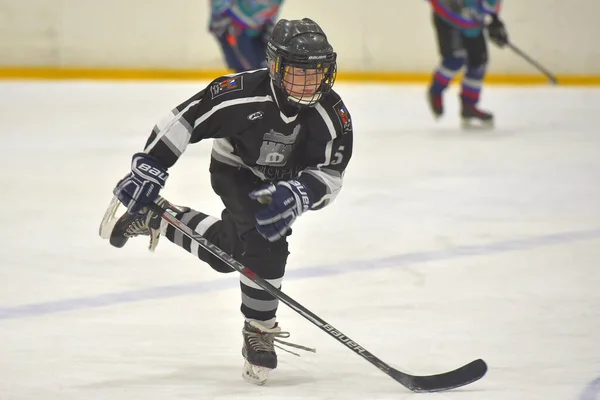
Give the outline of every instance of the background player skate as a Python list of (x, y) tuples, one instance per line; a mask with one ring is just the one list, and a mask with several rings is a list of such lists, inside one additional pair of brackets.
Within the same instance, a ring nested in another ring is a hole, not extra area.
[(436, 118), (441, 117), (444, 111), (442, 94), (455, 76), (466, 64), (466, 70), (462, 79), (460, 96), (461, 106), (461, 115), (464, 126), (469, 126), (471, 122), (479, 121), (488, 126), (493, 125), (493, 116), (490, 112), (482, 111), (477, 107), (488, 62), (488, 51), (484, 32), (486, 16), (490, 16), (491, 22), (487, 25), (488, 37), (501, 48), (509, 42), (506, 30), (498, 15), (501, 0), (429, 0), (433, 9), (433, 21), (442, 61), (433, 74), (432, 81), (428, 93), (428, 99), (432, 112)]
[(278, 15), (283, 0), (211, 0), (211, 7), (210, 30), (215, 36), (220, 45), (228, 67), (238, 72), (266, 67), (265, 53), (266, 45)]
[[(341, 189), (344, 172), (352, 154), (353, 131), (351, 117), (340, 96), (332, 90), (336, 74), (336, 54), (322, 29), (310, 19), (279, 21), (272, 32), (267, 51), (268, 68), (218, 78), (197, 94), (180, 105), (154, 128), (143, 152), (134, 154), (130, 173), (115, 186), (114, 194), (129, 210), (117, 221), (111, 220), (116, 208), (109, 208), (101, 226), (101, 234), (109, 232), (110, 243), (121, 248), (131, 236), (150, 235), (150, 248), (155, 248), (161, 231), (170, 240), (208, 263), (218, 272), (231, 272), (231, 269), (173, 229), (145, 207), (156, 200), (174, 212), (180, 220), (276, 287), (280, 288), (289, 252), (287, 238), (294, 220), (307, 211), (320, 209), (332, 202)], [(245, 318), (243, 332), (244, 378), (254, 383), (264, 384), (270, 370), (277, 367), (277, 359), (273, 342), (278, 337), (290, 335), (278, 327), (276, 317), (277, 299), (241, 275), (242, 311)], [(197, 211), (168, 204), (158, 195), (168, 176), (167, 169), (177, 161), (188, 145), (209, 138), (214, 138), (210, 168), (212, 187), (226, 205), (219, 219)]]

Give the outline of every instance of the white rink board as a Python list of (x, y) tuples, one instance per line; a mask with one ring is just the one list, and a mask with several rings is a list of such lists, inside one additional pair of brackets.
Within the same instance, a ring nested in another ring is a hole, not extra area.
[[(224, 66), (217, 43), (207, 31), (209, 12), (208, 2), (193, 0), (176, 0), (169, 3), (162, 0), (60, 0), (5, 0), (0, 3), (0, 66), (30, 66), (163, 68), (186, 69), (219, 68)], [(374, 2), (359, 0), (285, 0), (281, 16), (290, 19), (311, 17), (322, 25), (339, 54), (340, 70), (348, 71), (430, 72), (439, 61), (430, 20), (430, 6), (423, 0), (378, 0)], [(594, 0), (537, 0), (517, 1), (505, 0), (502, 13), (513, 41), (556, 74), (600, 75), (600, 47), (597, 43), (600, 32), (597, 16), (600, 12), (600, 4)], [(535, 73), (531, 66), (509, 51), (501, 51), (491, 47), (491, 73)]]

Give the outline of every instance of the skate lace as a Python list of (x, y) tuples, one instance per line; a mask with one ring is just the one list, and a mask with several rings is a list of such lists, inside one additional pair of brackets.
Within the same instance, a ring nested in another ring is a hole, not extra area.
[(149, 235), (149, 229), (145, 218), (135, 219), (126, 229), (125, 232), (125, 236), (130, 237), (134, 237), (140, 235)]
[(310, 352), (316, 352), (316, 349), (307, 347), (279, 339), (282, 338), (287, 338), (290, 336), (290, 332), (281, 331), (281, 328), (277, 327), (269, 329), (262, 326), (254, 321), (250, 321), (249, 324), (258, 331), (248, 330), (244, 328), (243, 332), (246, 336), (251, 346), (258, 351), (274, 351), (274, 346), (293, 355), (300, 356), (300, 355), (282, 346), (286, 346)]

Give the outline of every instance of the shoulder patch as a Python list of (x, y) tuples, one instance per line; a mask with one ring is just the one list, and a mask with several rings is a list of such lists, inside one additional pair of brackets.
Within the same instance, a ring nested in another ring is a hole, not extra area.
[(350, 115), (341, 100), (340, 100), (333, 106), (339, 121), (342, 127), (343, 135), (352, 131), (352, 123)]
[(234, 77), (228, 78), (222, 81), (213, 83), (210, 87), (211, 97), (213, 99), (217, 97), (226, 93), (243, 90), (243, 76), (236, 76)]

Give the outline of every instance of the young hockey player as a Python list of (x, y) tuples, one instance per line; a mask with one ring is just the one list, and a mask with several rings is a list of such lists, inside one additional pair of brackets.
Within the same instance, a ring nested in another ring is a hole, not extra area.
[[(341, 189), (344, 173), (352, 154), (353, 132), (351, 117), (341, 98), (332, 88), (336, 75), (336, 54), (318, 23), (306, 18), (301, 20), (280, 20), (274, 27), (267, 49), (268, 68), (219, 77), (194, 96), (180, 105), (154, 128), (143, 151), (133, 155), (131, 170), (114, 188), (115, 197), (101, 224), (101, 234), (117, 247), (122, 247), (130, 237), (149, 234), (151, 250), (155, 247), (160, 234), (201, 259), (217, 271), (226, 273), (232, 270), (169, 226), (146, 207), (154, 201), (173, 211), (177, 218), (276, 287), (280, 288), (289, 252), (287, 238), (296, 219), (308, 211), (321, 209), (332, 202)], [(278, 363), (273, 342), (290, 334), (280, 331), (276, 317), (278, 300), (241, 274), (242, 311), (245, 318), (243, 332), (244, 379), (261, 385)], [(210, 166), (212, 188), (226, 206), (219, 219), (191, 209), (171, 205), (158, 196), (168, 176), (167, 170), (177, 161), (188, 144), (214, 138)], [(119, 201), (128, 208), (118, 220), (114, 218)]]
[(220, 44), (227, 66), (237, 72), (256, 69), (266, 67), (265, 51), (267, 42), (279, 12), (282, 0), (211, 0), (211, 7), (210, 30)]
[[(488, 53), (484, 31), (485, 27), (491, 41), (501, 47), (507, 44), (508, 38), (504, 25), (498, 16), (500, 0), (429, 0), (433, 9), (433, 23), (435, 28), (439, 50), (442, 59), (441, 63), (433, 73), (432, 81), (428, 91), (428, 101), (433, 114), (437, 118), (441, 117), (444, 111), (442, 95), (444, 91), (457, 73), (466, 65), (466, 70), (462, 79), (460, 97), (463, 126), (468, 127), (474, 122), (479, 122), (486, 126), (493, 126), (493, 114), (477, 108), (488, 61)], [(492, 20), (486, 25), (486, 16)]]

